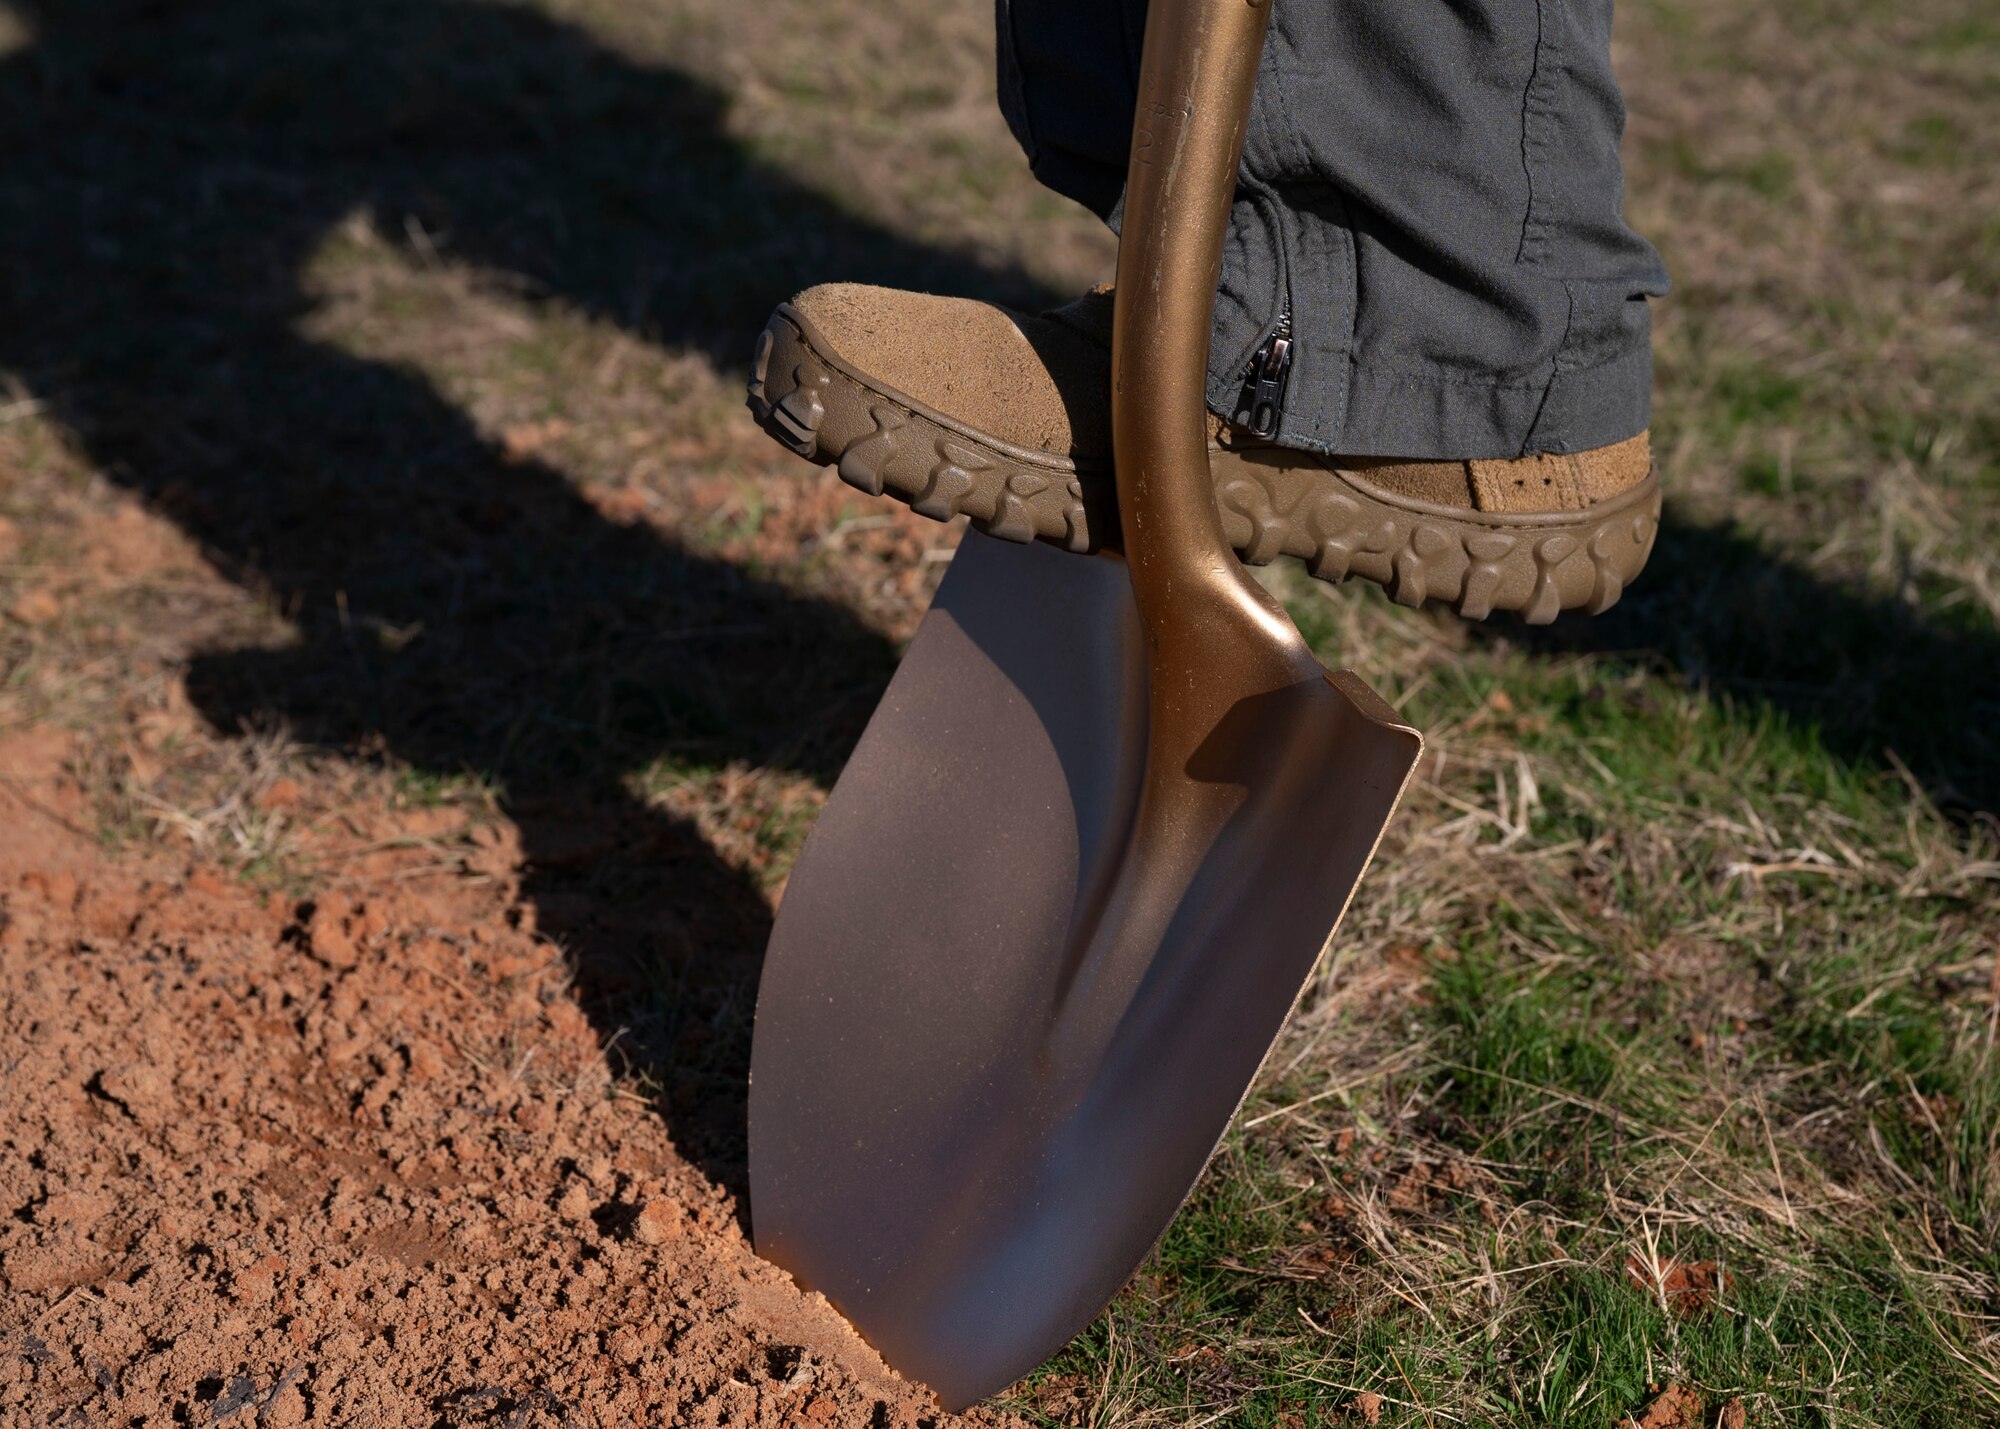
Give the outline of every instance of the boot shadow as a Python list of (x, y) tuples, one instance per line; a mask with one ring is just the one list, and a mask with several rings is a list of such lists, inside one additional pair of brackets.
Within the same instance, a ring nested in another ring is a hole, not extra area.
[(1894, 772), (1899, 763), (1949, 818), (1993, 824), (2000, 811), (2000, 630), (1974, 610), (1942, 614), (1818, 575), (1772, 552), (1741, 528), (1678, 517), (1669, 506), (1648, 568), (1616, 606), (1598, 618), (1567, 617), (1548, 627), (1472, 626), (1481, 641), (1508, 640), (1547, 654), (1585, 652), (1612, 654), (1710, 691), (1754, 719), (1771, 715), (1812, 732), (1821, 745), (1850, 767)]

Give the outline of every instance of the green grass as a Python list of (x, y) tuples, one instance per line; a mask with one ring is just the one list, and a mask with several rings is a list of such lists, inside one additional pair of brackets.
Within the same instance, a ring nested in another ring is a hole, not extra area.
[[(1243, 1216), (1245, 1181), (1267, 1202), (1336, 1193), (1385, 1205), (1411, 1165), (1478, 1166), (1477, 1190), (1382, 1214), (1356, 1242), (1358, 1274), (1329, 1273), (1323, 1287), (1259, 1289), (1234, 1319), (1219, 1274), (1182, 1294), (1239, 1350), (1230, 1360), (1236, 1383), (1291, 1384), (1302, 1402), (1330, 1409), (1365, 1389), (1411, 1405), (1391, 1422), (1425, 1422), (1425, 1410), (1472, 1421), (1598, 1426), (1646, 1404), (1647, 1386), (1668, 1379), (1747, 1404), (1753, 1423), (1962, 1425), (1992, 1417), (1994, 1406), (1990, 1349), (1974, 1347), (1996, 1310), (2000, 1156), (1992, 1011), (1993, 875), (1965, 862), (1968, 834), (1924, 808), (1898, 776), (1832, 754), (1816, 724), (1602, 660), (1557, 666), (1515, 655), (1430, 680), (1420, 720), (1449, 731), (1511, 723), (1505, 738), (1443, 736), (1461, 758), (1487, 745), (1527, 760), (1538, 801), (1528, 814), (1502, 759), (1446, 782), (1453, 810), (1487, 805), (1463, 855), (1432, 863), (1424, 883), (1486, 882), (1487, 896), (1404, 922), (1426, 942), (1420, 996), (1386, 1029), (1374, 1007), (1302, 1032), (1321, 1046), (1353, 1041), (1325, 1078), (1348, 1081), (1416, 1046), (1415, 1064), (1306, 1127), (1256, 1123), (1319, 1089), (1297, 1073), (1264, 1087), (1223, 1160), (1160, 1259), (1279, 1263), (1327, 1235), (1324, 1225)], [(1728, 1267), (1734, 1288), (1711, 1314), (1680, 1324), (1623, 1273), (1626, 1257), (1655, 1248)], [(1158, 1312), (1155, 1296), (1129, 1293), (1113, 1311), (1131, 1335)], [(1147, 1396), (1153, 1382), (1132, 1376), (1133, 1403), (1197, 1413), (1193, 1398)], [(1324, 597), (1301, 594), (1303, 625), (1328, 639)], [(1281, 1422), (1283, 1392), (1273, 1391), (1244, 1422)], [(1426, 857), (1421, 834), (1389, 850), (1386, 861)], [(1300, 1329), (1331, 1319), (1348, 1327), (1329, 1341)], [(1090, 1375), (1077, 1347), (1057, 1374)]]

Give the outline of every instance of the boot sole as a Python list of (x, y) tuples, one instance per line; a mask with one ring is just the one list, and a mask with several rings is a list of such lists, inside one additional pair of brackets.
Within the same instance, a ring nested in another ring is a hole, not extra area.
[[(1568, 608), (1598, 614), (1615, 603), (1646, 563), (1659, 527), (1660, 491), (1656, 471), (1632, 488), (1585, 510), (1503, 516), (1414, 501), (1373, 487), (1357, 474), (1329, 466), (1291, 465), (1299, 455), (1276, 449), (1211, 451), (1217, 505), (1227, 537), (1246, 564), (1263, 565), (1285, 554), (1301, 560), (1313, 576), (1335, 584), (1355, 577), (1380, 585), (1400, 605), (1446, 604), (1468, 619), (1515, 611), (1529, 624), (1546, 624)], [(784, 445), (869, 495), (890, 495), (940, 522), (962, 514), (985, 533), (1019, 543), (1038, 539), (1077, 553), (1118, 546), (1114, 482), (1108, 463), (1094, 466), (1007, 444), (974, 430), (845, 365), (801, 313), (783, 303), (756, 340), (747, 403), (761, 426)]]

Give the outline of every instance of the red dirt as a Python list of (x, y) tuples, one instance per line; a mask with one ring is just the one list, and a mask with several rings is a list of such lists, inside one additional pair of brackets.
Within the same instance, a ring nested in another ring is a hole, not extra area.
[(83, 835), (82, 796), (64, 781), (65, 737), (42, 729), (0, 747), (0, 1388), (0, 1423), (370, 1429), (634, 1425), (999, 1425), (998, 1415), (941, 1416), (924, 1390), (895, 1378), (828, 1306), (752, 1255), (733, 1198), (680, 1157), (657, 1107), (619, 1084), (570, 989), (563, 959), (507, 906), (510, 884), (424, 875), (419, 854), (400, 873), (371, 860), (364, 898), (326, 893), (315, 905), (256, 890), (207, 868), (107, 859)]

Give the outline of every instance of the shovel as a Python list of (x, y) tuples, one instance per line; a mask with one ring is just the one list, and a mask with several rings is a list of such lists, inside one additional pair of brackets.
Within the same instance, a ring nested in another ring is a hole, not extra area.
[(1124, 554), (1085, 557), (969, 533), (797, 862), (770, 941), (756, 1013), (749, 1106), (750, 1193), (757, 1250), (832, 1301), (890, 1363), (957, 1409), (1015, 1382), (1090, 1322), (1155, 1245), (1198, 1179), (1345, 909), (1421, 751), (1421, 738), (1353, 673), (1325, 671), (1276, 601), (1246, 576), (1223, 535), (1208, 472), (1203, 382), (1222, 240), (1268, 15), (1268, 0), (1153, 0), (1148, 18), (1114, 301), (1113, 436)]

